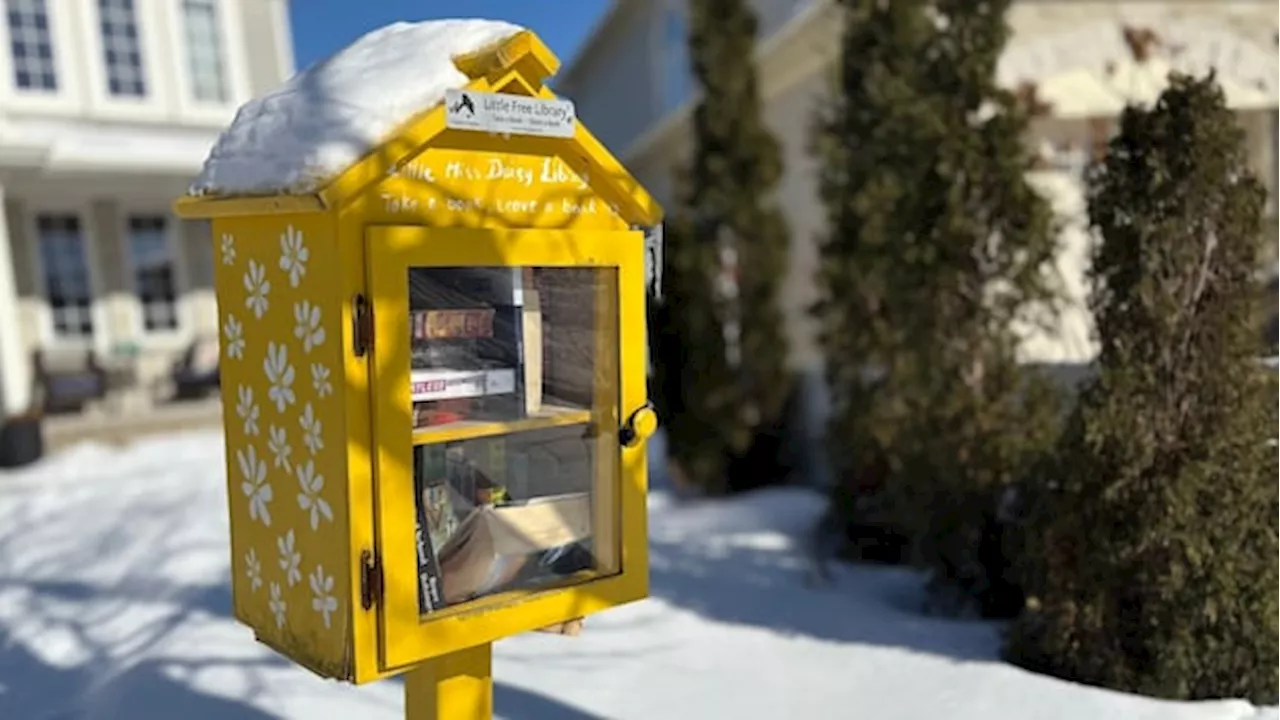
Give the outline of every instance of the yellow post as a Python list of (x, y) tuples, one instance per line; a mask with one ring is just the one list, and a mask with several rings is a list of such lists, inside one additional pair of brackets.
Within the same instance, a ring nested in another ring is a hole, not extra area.
[(404, 677), (405, 691), (406, 720), (489, 720), (493, 714), (493, 702), (491, 664), (492, 643), (464, 649), (430, 660), (407, 672)]

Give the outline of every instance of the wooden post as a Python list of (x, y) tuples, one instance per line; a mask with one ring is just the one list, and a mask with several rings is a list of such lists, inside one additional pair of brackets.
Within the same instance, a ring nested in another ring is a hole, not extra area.
[(433, 659), (409, 671), (405, 676), (405, 720), (487, 720), (493, 717), (492, 666), (492, 643), (486, 643)]

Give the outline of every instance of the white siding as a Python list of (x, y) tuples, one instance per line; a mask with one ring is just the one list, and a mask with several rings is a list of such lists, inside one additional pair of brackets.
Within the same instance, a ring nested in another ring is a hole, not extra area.
[(610, 22), (601, 29), (588, 58), (555, 85), (555, 91), (575, 101), (579, 118), (612, 152), (619, 153), (637, 136), (657, 120), (656, 75), (651, 44), (662, 3), (655, 0), (651, 2), (624, 2)]
[[(581, 58), (564, 72), (555, 90), (577, 102), (579, 117), (614, 153), (623, 154), (645, 133), (678, 109), (679, 105), (671, 101), (671, 87), (680, 71), (669, 67), (669, 62), (682, 60), (669, 45), (669, 19), (672, 14), (683, 15), (687, 10), (687, 0), (622, 0), (617, 10), (597, 32)], [(810, 6), (827, 0), (750, 0), (757, 14), (759, 40), (763, 42), (775, 36)], [(695, 82), (686, 81), (690, 91), (696, 91)]]
[[(807, 149), (813, 109), (826, 90), (823, 69), (834, 56), (836, 29), (827, 10), (809, 16), (801, 28), (787, 25), (813, 4), (830, 0), (753, 0), (761, 19), (762, 36), (783, 40), (778, 31), (788, 27), (785, 42), (777, 42), (760, 69), (765, 118), (784, 149), (785, 175), (777, 194), (790, 222), (793, 242), (782, 302), (787, 318), (793, 367), (807, 367), (820, 362), (813, 323), (806, 310), (814, 298), (817, 245), (824, 219), (816, 194), (817, 168)], [(689, 145), (687, 115), (659, 116), (656, 99), (640, 100), (645, 88), (655, 88), (659, 64), (637, 58), (649, 36), (651, 52), (661, 47), (652, 41), (664, 1), (628, 2), (603, 32), (602, 39), (582, 60), (572, 87), (572, 97), (586, 110), (582, 119), (595, 131), (606, 136), (613, 151), (634, 153), (622, 159), (662, 204), (673, 208), (679, 167)], [(1138, 26), (1158, 15), (1168, 20), (1212, 23), (1238, 37), (1265, 47), (1275, 48), (1277, 20), (1274, 3), (1258, 0), (1183, 0), (1176, 2), (1085, 0), (1024, 0), (1014, 6), (1009, 18), (1015, 34), (1013, 42), (1052, 44), (1059, 34), (1087, 22), (1110, 19)], [(1036, 182), (1050, 187), (1049, 195), (1068, 223), (1058, 264), (1066, 285), (1069, 304), (1054, 333), (1029, 332), (1021, 350), (1024, 358), (1031, 361), (1080, 362), (1093, 356), (1092, 321), (1086, 306), (1084, 271), (1088, 262), (1089, 240), (1081, 224), (1083, 212), (1078, 184), (1061, 173), (1038, 176)], [(1257, 167), (1274, 191), (1276, 172), (1276, 112), (1244, 114)], [(1038, 123), (1028, 141), (1052, 140), (1062, 148), (1072, 145), (1087, 150), (1090, 133), (1086, 123)], [(1270, 222), (1272, 253), (1275, 246), (1275, 222)], [(1221, 61), (1231, 62), (1230, 52)]]
[(827, 0), (750, 0), (757, 17), (757, 33), (759, 41), (764, 41), (780, 30), (791, 20), (796, 17), (809, 5)]
[[(109, 91), (98, 0), (45, 0), (57, 82), (56, 92), (33, 92), (16, 86), (7, 20), (0, 12), (0, 107), (15, 113), (127, 122), (178, 124), (215, 128), (231, 120), (237, 107), (250, 98), (250, 65), (266, 63), (277, 65), (277, 47), (248, 47), (240, 3), (262, 0), (217, 0), (215, 6), (222, 67), (228, 93), (224, 102), (196, 101), (189, 77), (188, 41), (182, 3), (178, 0), (133, 0), (145, 92), (142, 97), (114, 96)], [(287, 33), (272, 33), (272, 38), (287, 42)]]
[(814, 113), (829, 90), (824, 75), (818, 73), (770, 98), (765, 111), (765, 120), (779, 142), (785, 163), (783, 180), (778, 189), (778, 200), (785, 212), (792, 238), (788, 267), (780, 300), (786, 319), (792, 367), (807, 368), (819, 365), (821, 356), (817, 346), (817, 325), (807, 310), (818, 298), (814, 278), (818, 268), (818, 241), (825, 225), (824, 211), (818, 199), (818, 163), (808, 149), (809, 131)]

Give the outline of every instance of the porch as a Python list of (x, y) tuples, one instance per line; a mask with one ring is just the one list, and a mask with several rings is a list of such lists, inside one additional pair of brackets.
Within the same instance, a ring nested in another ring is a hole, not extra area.
[[(186, 190), (189, 175), (178, 168), (88, 168), (52, 170), (19, 162), (0, 152), (0, 427), (31, 423), (40, 417), (46, 453), (83, 439), (121, 444), (158, 430), (217, 424), (221, 415), (215, 400), (171, 402), (180, 369), (199, 363), (216, 384), (217, 364), (217, 305), (212, 287), (213, 253), (207, 223), (181, 223), (169, 210), (172, 200)], [(4, 442), (7, 451), (28, 458), (39, 453), (30, 426)]]
[(48, 416), (43, 421), (44, 452), (52, 453), (81, 442), (92, 442), (124, 446), (146, 437), (175, 431), (220, 427), (222, 420), (222, 406), (217, 396), (179, 402), (164, 402), (152, 405), (127, 408), (111, 408), (96, 404), (88, 406), (82, 413)]

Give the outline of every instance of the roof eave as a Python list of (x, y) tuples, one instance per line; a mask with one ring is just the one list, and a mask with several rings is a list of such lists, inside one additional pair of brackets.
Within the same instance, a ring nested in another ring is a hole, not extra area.
[[(444, 104), (439, 103), (407, 121), (369, 154), (343, 171), (315, 193), (292, 195), (279, 194), (261, 197), (186, 196), (173, 203), (175, 211), (182, 218), (205, 218), (288, 212), (314, 212), (341, 207), (427, 146), (460, 131), (446, 129)], [(545, 84), (547, 77), (559, 67), (559, 60), (535, 34), (525, 31), (489, 48), (454, 59), (457, 67), (472, 80), (465, 87), (478, 92), (515, 90), (535, 97), (552, 98), (557, 97)], [(579, 123), (572, 142), (586, 159), (589, 177), (606, 178), (605, 187), (592, 185), (630, 224), (651, 226), (662, 222), (662, 208), (585, 126)], [(477, 149), (504, 140), (470, 132), (468, 144)], [(566, 141), (537, 137), (530, 142), (548, 146)]]
[(564, 64), (563, 71), (556, 76), (556, 85), (570, 83), (587, 60), (600, 46), (605, 32), (615, 21), (624, 5), (631, 0), (609, 0), (608, 6), (592, 26), (580, 47), (570, 61)]

